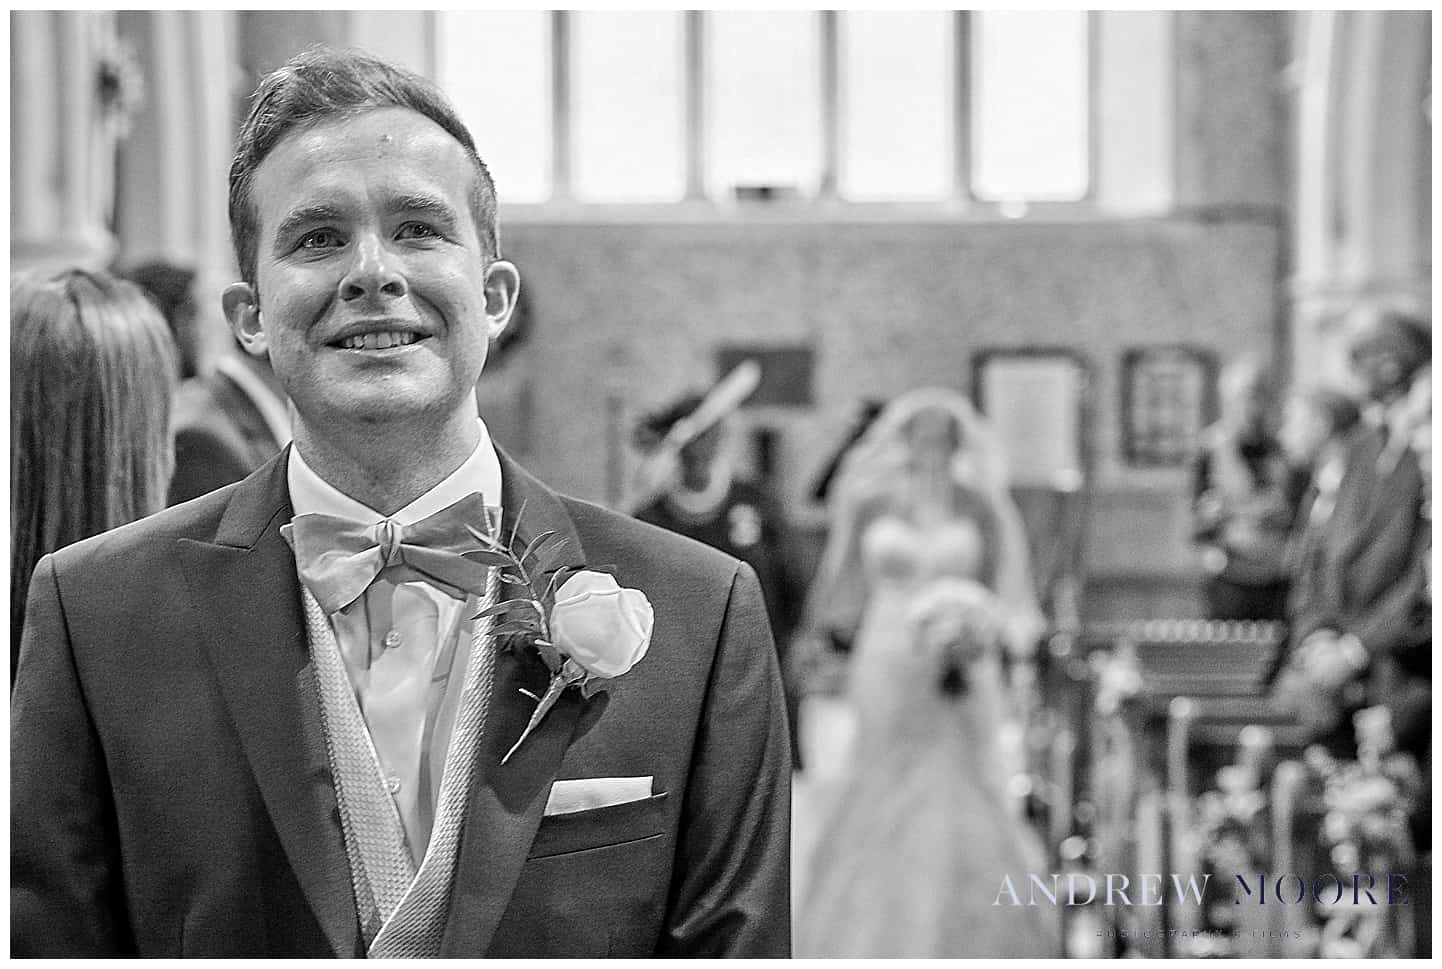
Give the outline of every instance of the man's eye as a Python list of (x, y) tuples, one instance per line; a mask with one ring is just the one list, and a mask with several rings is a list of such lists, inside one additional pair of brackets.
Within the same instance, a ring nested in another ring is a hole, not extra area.
[(330, 229), (318, 229), (310, 232), (303, 236), (299, 242), (298, 247), (304, 249), (317, 249), (330, 248), (340, 244), (340, 238), (338, 233)]
[(397, 234), (400, 239), (415, 239), (436, 238), (440, 235), (427, 224), (416, 222), (407, 222), (401, 226)]

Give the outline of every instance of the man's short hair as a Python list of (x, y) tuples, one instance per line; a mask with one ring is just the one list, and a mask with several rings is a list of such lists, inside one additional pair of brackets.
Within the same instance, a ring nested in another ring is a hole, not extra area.
[(1353, 358), (1367, 351), (1386, 351), (1396, 356), (1402, 368), (1404, 378), (1408, 379), (1431, 360), (1431, 332), (1429, 324), (1422, 318), (1401, 307), (1385, 306), (1364, 307), (1354, 318), (1349, 335), (1348, 352)]
[(399, 107), (415, 111), (439, 125), (462, 145), (472, 161), (477, 176), (471, 192), (471, 209), (484, 255), (489, 261), (500, 257), (496, 194), (490, 173), (477, 151), (469, 131), (443, 93), (429, 80), (360, 51), (334, 49), (319, 44), (302, 52), (262, 79), (252, 96), (250, 110), (239, 135), (229, 174), (229, 214), (234, 250), (244, 281), (255, 284), (259, 233), (258, 216), (253, 197), (254, 176), (264, 159), (289, 133), (382, 108)]

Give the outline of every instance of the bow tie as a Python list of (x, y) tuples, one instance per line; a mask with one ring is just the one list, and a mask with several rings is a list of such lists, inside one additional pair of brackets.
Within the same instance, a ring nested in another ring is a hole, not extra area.
[(369, 525), (343, 517), (317, 513), (299, 515), (279, 530), (295, 553), (300, 578), (329, 616), (356, 601), (381, 572), (389, 569), (395, 581), (423, 580), (456, 599), (463, 599), (469, 594), (485, 596), (489, 567), (464, 557), (464, 553), (482, 548), (467, 529), (467, 525), (488, 527), (498, 512), (486, 506), (480, 494), (473, 493), (419, 522), (407, 526), (388, 519)]

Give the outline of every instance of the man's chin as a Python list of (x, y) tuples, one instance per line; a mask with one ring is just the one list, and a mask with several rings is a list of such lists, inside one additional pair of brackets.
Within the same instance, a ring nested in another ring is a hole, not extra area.
[(382, 433), (392, 430), (410, 433), (419, 428), (440, 426), (440, 417), (450, 409), (433, 398), (424, 398), (396, 389), (382, 392), (354, 395), (319, 409), (322, 415), (319, 428), (342, 428), (348, 426), (361, 428), (374, 433)]

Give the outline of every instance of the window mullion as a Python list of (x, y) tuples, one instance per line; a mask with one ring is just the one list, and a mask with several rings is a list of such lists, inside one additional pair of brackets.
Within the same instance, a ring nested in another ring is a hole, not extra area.
[(838, 197), (838, 167), (841, 153), (839, 71), (840, 73), (839, 16), (836, 10), (819, 11), (819, 42), (821, 46), (820, 66), (821, 74), (820, 102), (821, 116), (821, 167), (818, 195), (820, 200), (831, 201)]
[(683, 70), (687, 85), (685, 103), (686, 118), (685, 133), (686, 197), (691, 200), (700, 200), (706, 197), (705, 177), (707, 152), (705, 105), (706, 62), (705, 55), (705, 12), (698, 10), (685, 11), (685, 59)]
[(955, 88), (954, 119), (954, 167), (955, 179), (954, 194), (957, 199), (968, 204), (975, 202), (971, 176), (973, 124), (972, 84), (971, 15), (967, 10), (959, 10), (954, 13), (953, 29), (954, 57), (953, 67)]
[(1099, 124), (1101, 96), (1100, 71), (1100, 15), (1096, 10), (1085, 13), (1086, 21), (1086, 81), (1088, 88), (1084, 121), (1086, 142), (1086, 182), (1082, 202), (1096, 202), (1101, 148)]
[(573, 125), (571, 87), (570, 14), (566, 11), (552, 11), (551, 16), (551, 86), (552, 94), (553, 180), (552, 200), (567, 201), (573, 197), (573, 178), (572, 135)]

